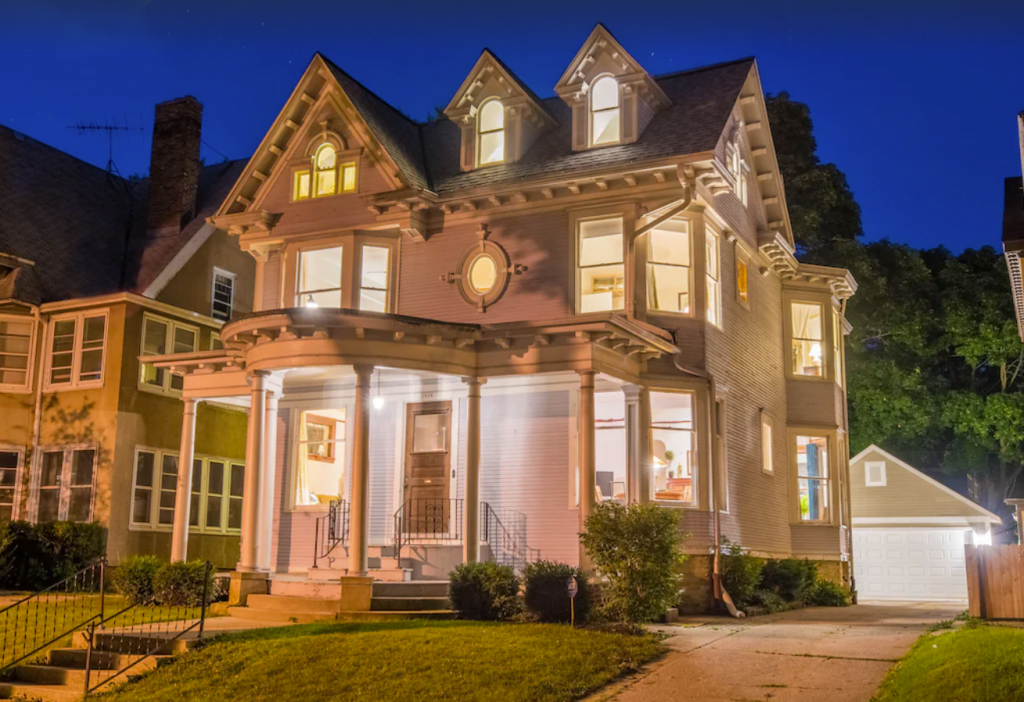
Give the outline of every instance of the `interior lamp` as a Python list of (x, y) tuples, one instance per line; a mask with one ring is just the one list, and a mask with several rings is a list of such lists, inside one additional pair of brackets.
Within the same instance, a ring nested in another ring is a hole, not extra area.
[(812, 345), (809, 355), (815, 362), (820, 363), (822, 360), (822, 351), (821, 346), (818, 342)]
[(317, 302), (313, 298), (312, 294), (308, 294), (304, 307), (309, 308), (318, 308), (319, 306)]

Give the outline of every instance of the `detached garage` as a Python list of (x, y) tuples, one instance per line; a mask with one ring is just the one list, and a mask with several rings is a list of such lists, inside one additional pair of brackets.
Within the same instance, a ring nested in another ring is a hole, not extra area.
[(1001, 521), (998, 516), (873, 444), (853, 458), (850, 462), (853, 572), (859, 599), (944, 600), (967, 601), (964, 544), (990, 544), (992, 525)]

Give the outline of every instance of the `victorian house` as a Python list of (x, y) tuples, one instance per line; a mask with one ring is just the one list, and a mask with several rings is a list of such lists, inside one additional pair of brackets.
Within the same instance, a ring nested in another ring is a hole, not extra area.
[(184, 413), (173, 515), (173, 558), (190, 551), (196, 505), (189, 468), (198, 452), (198, 416), (207, 404), (234, 405), (249, 412), (235, 601), (250, 593), (311, 594), (318, 584), (442, 578), (460, 561), (491, 558), (516, 565), (537, 557), (587, 565), (578, 537), (593, 506), (603, 501), (654, 503), (679, 511), (692, 566), (710, 572), (714, 546), (723, 535), (758, 554), (815, 558), (836, 580), (848, 577), (849, 505), (843, 346), (845, 302), (856, 290), (848, 271), (798, 263), (756, 63), (752, 58), (660, 76), (652, 76), (599, 24), (554, 85), (554, 97), (541, 98), (490, 51), (483, 52), (436, 122), (415, 123), (318, 53), (210, 220), (256, 258), (254, 313), (231, 320), (220, 331), (223, 348), (144, 355), (144, 366), (180, 379)]
[[(181, 353), (220, 348), (220, 330), (227, 319), (251, 313), (255, 264), (227, 234), (206, 223), (240, 174), (244, 163), (200, 165), (201, 105), (191, 97), (156, 106), (150, 176), (144, 180), (127, 179), (85, 163), (18, 132), (0, 126), (0, 520), (99, 522), (107, 531), (108, 556), (113, 564), (133, 552), (169, 556), (178, 458), (182, 378), (138, 361), (140, 354)], [(247, 417), (236, 408), (208, 403), (201, 410), (190, 474), (194, 505), (189, 555), (230, 567), (238, 560)]]

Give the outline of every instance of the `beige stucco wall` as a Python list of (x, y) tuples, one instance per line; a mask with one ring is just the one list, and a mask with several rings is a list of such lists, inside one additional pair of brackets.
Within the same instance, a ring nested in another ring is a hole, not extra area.
[(215, 230), (157, 296), (158, 300), (210, 316), (211, 306), (213, 272), (214, 266), (236, 275), (234, 292), (233, 317), (250, 313), (253, 309), (255, 262), (250, 255), (240, 250), (237, 239), (220, 230)]

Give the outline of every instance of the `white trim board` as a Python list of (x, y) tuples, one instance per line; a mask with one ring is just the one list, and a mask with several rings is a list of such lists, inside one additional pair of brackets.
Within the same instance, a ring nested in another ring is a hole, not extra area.
[(206, 222), (178, 252), (143, 292), (143, 296), (155, 299), (172, 279), (179, 273), (192, 257), (206, 242), (217, 228), (212, 224)]
[[(907, 470), (918, 477), (978, 511), (983, 517), (979, 520), (970, 520), (1002, 524), (1002, 519), (980, 505), (910, 465), (874, 444), (873, 444), (863, 450), (850, 460), (851, 465), (863, 459), (872, 452), (876, 452), (886, 459)], [(915, 518), (914, 521), (925, 521), (925, 518)]]

